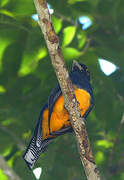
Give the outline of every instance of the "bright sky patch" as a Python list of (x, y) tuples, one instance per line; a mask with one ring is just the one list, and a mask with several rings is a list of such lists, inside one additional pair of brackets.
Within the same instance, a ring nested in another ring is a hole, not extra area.
[(40, 179), (40, 177), (42, 172), (42, 168), (39, 167), (35, 169), (34, 168), (33, 172), (36, 178), (36, 179)]
[(34, 14), (33, 13), (32, 18), (34, 21), (38, 21), (38, 15), (37, 14)]
[(50, 14), (53, 14), (54, 13), (54, 9), (52, 9), (50, 4), (47, 3), (47, 4)]
[(80, 16), (79, 19), (80, 24), (82, 24), (82, 29), (85, 30), (89, 28), (92, 24), (92, 22), (90, 18), (86, 16)]
[(99, 57), (98, 61), (99, 61), (100, 68), (104, 73), (107, 77), (108, 76), (115, 72), (118, 68), (116, 65), (104, 59), (100, 59)]

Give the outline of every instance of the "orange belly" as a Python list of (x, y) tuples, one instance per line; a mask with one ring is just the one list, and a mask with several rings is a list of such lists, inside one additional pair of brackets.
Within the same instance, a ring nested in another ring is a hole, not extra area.
[[(63, 95), (59, 97), (59, 98), (56, 102), (54, 106), (53, 111), (51, 115), (50, 122), (50, 127), (51, 133), (55, 131), (57, 131), (63, 128), (63, 127), (67, 127), (70, 126), (69, 115), (67, 111), (64, 106), (64, 99)], [(80, 89), (76, 89), (75, 92), (76, 98), (79, 104), (79, 107), (82, 117), (88, 109), (90, 105), (90, 95), (87, 91)], [(49, 135), (48, 118), (48, 109), (46, 109), (43, 114), (42, 121), (42, 130), (43, 134), (42, 138), (45, 139), (53, 136)]]

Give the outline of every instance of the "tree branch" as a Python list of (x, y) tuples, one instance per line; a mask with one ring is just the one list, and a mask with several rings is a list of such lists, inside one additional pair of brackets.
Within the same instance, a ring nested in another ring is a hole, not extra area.
[(124, 113), (123, 113), (120, 123), (119, 127), (118, 127), (117, 131), (113, 144), (114, 144), (112, 149), (111, 150), (109, 157), (109, 167), (112, 167), (112, 163), (114, 156), (114, 152), (115, 148), (117, 145), (119, 141), (119, 138), (121, 130), (124, 124)]
[(84, 121), (82, 119), (74, 93), (72, 84), (70, 80), (69, 75), (64, 63), (64, 59), (61, 53), (61, 51), (59, 45), (59, 41), (57, 35), (56, 35), (52, 25), (50, 16), (49, 11), (47, 7), (46, 0), (34, 0), (39, 19), (39, 24), (44, 35), (49, 52), (49, 53), (51, 57), (52, 63), (62, 90), (64, 97), (65, 102), (65, 106), (69, 113), (71, 122), (72, 125), (77, 138), (77, 141), (80, 154), (80, 157), (85, 170), (86, 175), (88, 180), (100, 180), (100, 178), (98, 170), (94, 161), (94, 158), (91, 150), (87, 132), (86, 129)]
[(55, 15), (58, 17), (63, 21), (63, 20), (69, 22), (71, 24), (76, 26), (76, 24), (72, 19), (61, 14), (55, 11)]
[(1, 124), (0, 125), (0, 129), (2, 130), (10, 136), (12, 137), (16, 144), (19, 149), (19, 150), (23, 151), (25, 149), (25, 145), (23, 141), (21, 140), (12, 132), (6, 127)]
[(2, 169), (3, 173), (7, 176), (9, 180), (21, 180), (19, 176), (14, 172), (12, 168), (10, 168), (4, 158), (0, 155), (0, 169)]

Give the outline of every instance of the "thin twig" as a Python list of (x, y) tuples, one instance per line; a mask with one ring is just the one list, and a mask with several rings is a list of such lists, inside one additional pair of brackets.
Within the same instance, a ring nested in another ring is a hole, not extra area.
[(13, 23), (8, 21), (1, 21), (0, 19), (0, 24), (1, 24), (7, 25), (14, 26), (19, 29), (21, 29), (29, 33), (31, 33), (31, 31), (26, 27), (22, 25), (16, 24), (15, 25), (13, 21)]
[(58, 12), (55, 11), (55, 15), (61, 19), (63, 22), (63, 20), (69, 22), (71, 24), (76, 26), (76, 22), (75, 22), (70, 18), (63, 15)]
[(10, 136), (12, 137), (16, 144), (19, 149), (19, 150), (23, 151), (25, 148), (25, 144), (12, 132), (6, 127), (0, 124), (0, 129), (2, 130)]
[(82, 53), (85, 54), (89, 48), (91, 40), (92, 39), (87, 39), (87, 41)]
[(0, 155), (0, 169), (2, 169), (3, 173), (7, 176), (9, 180), (21, 180), (19, 176), (14, 172), (12, 168), (10, 168), (4, 158)]
[(81, 117), (80, 110), (79, 112), (78, 104), (75, 97), (72, 84), (70, 80), (69, 75), (66, 68), (64, 63), (64, 59), (61, 53), (61, 51), (59, 45), (59, 41), (57, 35), (56, 35), (51, 22), (51, 18), (47, 6), (46, 0), (34, 0), (39, 19), (39, 24), (44, 35), (49, 52), (49, 53), (51, 57), (52, 63), (62, 90), (64, 97), (65, 102), (65, 106), (69, 113), (71, 122), (77, 138), (78, 148), (79, 146), (80, 157), (88, 180), (98, 180), (102, 179), (100, 178), (98, 170), (94, 161), (94, 158), (91, 150), (87, 132), (86, 129), (85, 124)]

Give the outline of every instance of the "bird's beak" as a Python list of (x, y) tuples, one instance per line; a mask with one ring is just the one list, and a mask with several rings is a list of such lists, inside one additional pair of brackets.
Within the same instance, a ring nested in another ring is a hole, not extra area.
[(81, 65), (76, 61), (74, 59), (72, 66), (72, 72), (76, 66), (80, 71), (83, 69)]

